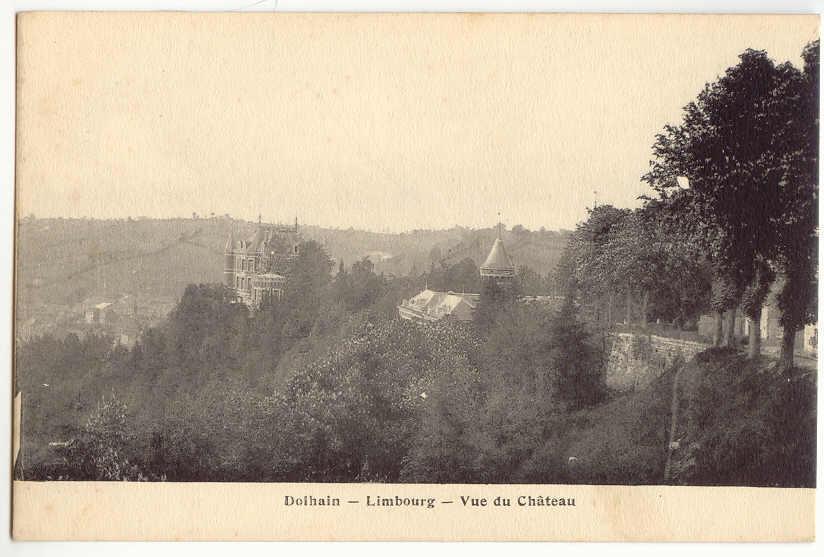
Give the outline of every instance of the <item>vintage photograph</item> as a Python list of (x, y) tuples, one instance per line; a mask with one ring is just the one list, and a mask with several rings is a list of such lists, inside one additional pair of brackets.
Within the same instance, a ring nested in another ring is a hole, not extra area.
[[(24, 481), (249, 482), (650, 485), (811, 488), (816, 486), (819, 67), (819, 17), (412, 14), (125, 14), (32, 12), (18, 16), (14, 317), (15, 479)], [(559, 504), (533, 491), (534, 506)]]

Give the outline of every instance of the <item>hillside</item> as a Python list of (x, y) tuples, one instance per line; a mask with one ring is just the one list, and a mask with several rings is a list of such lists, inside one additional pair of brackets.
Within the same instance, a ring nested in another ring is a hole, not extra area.
[[(218, 217), (195, 219), (164, 219), (93, 220), (83, 219), (25, 219), (18, 224), (17, 250), (17, 280), (18, 310), (24, 311), (39, 304), (75, 304), (91, 296), (112, 297), (127, 294), (174, 299), (179, 296), (187, 284), (222, 281), (222, 253), (230, 228), (234, 225), (237, 234), (252, 234), (256, 224)], [(336, 261), (343, 260), (347, 265), (368, 255), (375, 264), (376, 271), (399, 276), (427, 271), (432, 263), (449, 265), (469, 256), (480, 266), (495, 237), (495, 229), (472, 230), (463, 228), (436, 231), (422, 230), (396, 234), (302, 226), (303, 237), (321, 242)], [(510, 252), (517, 265), (527, 265), (545, 276), (555, 268), (566, 241), (567, 233), (551, 231), (531, 232), (516, 226), (516, 232), (508, 231), (503, 234)]]
[[(672, 368), (645, 389), (618, 397), (603, 405), (570, 415), (521, 471), (521, 480), (532, 482), (547, 481), (594, 484), (650, 484), (815, 487), (816, 416), (816, 373), (800, 368), (790, 381), (775, 370), (773, 359), (765, 358), (756, 363), (746, 360), (742, 353), (725, 349), (709, 349), (687, 363)], [(677, 374), (677, 411), (669, 478), (665, 477), (670, 429), (672, 422), (672, 389)]]

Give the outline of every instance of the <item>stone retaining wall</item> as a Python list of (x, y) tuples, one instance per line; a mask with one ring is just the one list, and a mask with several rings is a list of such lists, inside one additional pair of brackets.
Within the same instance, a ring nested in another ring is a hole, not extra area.
[(609, 388), (619, 391), (632, 391), (644, 388), (661, 375), (677, 360), (687, 361), (709, 346), (702, 343), (657, 336), (632, 333), (613, 333), (608, 336), (608, 359), (606, 373), (606, 383)]

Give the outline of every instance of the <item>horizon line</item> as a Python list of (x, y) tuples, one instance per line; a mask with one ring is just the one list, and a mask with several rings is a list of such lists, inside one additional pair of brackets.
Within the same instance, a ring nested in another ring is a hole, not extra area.
[[(251, 219), (237, 218), (225, 215), (200, 215), (196, 218), (189, 216), (149, 216), (101, 217), (79, 216), (38, 216), (34, 214), (23, 216), (16, 216), (18, 225), (25, 222), (54, 220), (71, 221), (127, 222), (132, 221), (228, 221), (245, 224), (254, 225), (262, 224), (272, 226), (294, 226), (294, 222), (268, 221), (259, 222)], [(489, 230), (497, 230), (499, 222), (488, 226), (475, 227), (468, 225), (455, 224), (438, 228), (424, 227), (394, 230), (361, 228), (352, 226), (345, 227), (338, 225), (327, 225), (299, 222), (299, 227), (308, 227), (340, 231), (356, 231), (380, 234), (402, 234), (418, 232), (432, 232), (459, 229), (476, 231)], [(554, 228), (543, 226), (535, 229), (519, 223), (509, 226), (501, 221), (504, 230), (511, 232), (513, 228), (519, 226), (530, 232), (572, 232), (574, 229), (560, 227)]]

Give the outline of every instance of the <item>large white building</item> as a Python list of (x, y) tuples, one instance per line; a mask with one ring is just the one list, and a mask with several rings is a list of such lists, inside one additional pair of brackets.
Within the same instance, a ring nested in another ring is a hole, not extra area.
[(448, 317), (461, 321), (467, 321), (471, 320), (479, 298), (479, 294), (460, 294), (452, 292), (440, 292), (426, 289), (408, 300), (403, 300), (402, 304), (398, 306), (399, 316), (403, 319), (425, 322), (432, 322)]

